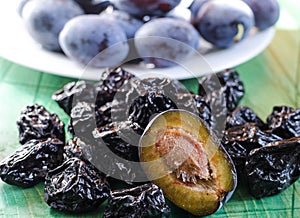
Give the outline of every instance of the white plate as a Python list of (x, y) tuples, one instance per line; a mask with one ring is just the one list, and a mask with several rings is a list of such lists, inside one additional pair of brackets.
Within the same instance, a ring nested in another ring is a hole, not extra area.
[[(0, 1), (0, 25), (1, 29), (0, 38), (0, 56), (19, 64), (41, 71), (64, 76), (78, 78), (97, 80), (103, 71), (103, 69), (96, 69), (86, 68), (75, 63), (63, 55), (56, 53), (47, 51), (43, 49), (35, 42), (31, 38), (28, 34), (23, 24), (21, 18), (16, 14), (15, 0), (8, 1)], [(144, 74), (148, 75), (153, 73), (176, 79), (184, 79), (189, 78), (207, 73), (220, 71), (224, 69), (236, 66), (254, 57), (266, 48), (273, 38), (275, 30), (272, 28), (262, 32), (253, 33), (245, 39), (228, 49), (219, 49), (211, 48), (210, 44), (200, 40), (201, 47), (200, 54), (204, 57), (200, 60), (193, 56), (188, 60), (184, 62), (184, 68), (179, 67), (175, 67), (159, 69), (148, 69), (141, 65), (125, 65), (124, 67), (131, 72), (138, 75)]]

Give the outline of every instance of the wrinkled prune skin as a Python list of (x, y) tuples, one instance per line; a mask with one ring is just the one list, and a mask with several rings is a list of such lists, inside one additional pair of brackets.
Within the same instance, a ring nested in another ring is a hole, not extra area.
[(72, 109), (70, 116), (70, 123), (69, 130), (73, 135), (81, 137), (88, 139), (92, 137), (92, 131), (96, 128), (97, 120), (96, 121), (95, 107), (94, 105), (86, 102), (78, 102)]
[(199, 88), (198, 95), (205, 97), (208, 103), (212, 102), (216, 98), (220, 98), (220, 95), (224, 95), (226, 102), (226, 107), (229, 112), (233, 111), (237, 106), (239, 102), (242, 98), (244, 94), (244, 86), (236, 70), (230, 69), (218, 73), (214, 75), (210, 75), (204, 76), (199, 79)]
[[(140, 136), (135, 132), (139, 132), (135, 129), (140, 127), (128, 121), (125, 122), (112, 123), (102, 127), (95, 129), (93, 133), (94, 139), (94, 145), (96, 145), (92, 147), (92, 163), (99, 169), (107, 174), (107, 176), (114, 178), (119, 179), (128, 183), (134, 182), (135, 178), (146, 178), (142, 169), (138, 164), (139, 158), (137, 145), (140, 138)], [(132, 169), (132, 162), (135, 162), (139, 167)]]
[(96, 105), (99, 107), (109, 102), (113, 101), (114, 97), (117, 92), (121, 92), (127, 89), (127, 88), (126, 84), (129, 83), (132, 78), (136, 77), (132, 74), (119, 67), (109, 71), (105, 72), (99, 82), (95, 85), (96, 87), (97, 92), (96, 101)]
[(291, 107), (285, 106), (276, 106), (275, 108), (274, 106), (272, 113), (267, 117), (267, 121), (268, 127), (273, 133), (278, 135), (282, 137), (283, 138), (288, 139), (292, 137), (299, 137), (300, 135), (300, 111), (299, 109), (295, 109)]
[(134, 100), (130, 107), (129, 112), (129, 120), (140, 125), (141, 127), (145, 128), (151, 119), (156, 115), (161, 112), (172, 109), (185, 109), (196, 113), (197, 109), (195, 105), (193, 100), (193, 96), (189, 94), (182, 84), (176, 81), (172, 81), (171, 79), (163, 78), (148, 78), (143, 80), (139, 83), (137, 88), (139, 92), (139, 96)]
[(242, 125), (248, 123), (253, 123), (258, 127), (261, 129), (265, 129), (266, 128), (266, 124), (262, 121), (254, 111), (248, 107), (244, 106), (239, 106), (241, 107), (238, 107), (227, 117), (226, 128), (229, 128), (235, 126)]
[(282, 138), (269, 132), (260, 130), (254, 123), (246, 123), (246, 124), (235, 126), (228, 129), (224, 131), (224, 136), (222, 140), (222, 144), (232, 159), (236, 167), (238, 174), (242, 175), (244, 171), (244, 167), (246, 159), (251, 150), (258, 148), (263, 147), (272, 142), (281, 141)]
[(245, 166), (245, 170), (247, 175), (247, 180), (249, 185), (250, 193), (256, 198), (262, 198), (262, 197), (274, 195), (284, 190), (292, 184), (299, 178), (300, 174), (300, 167), (299, 163), (300, 157), (300, 137), (296, 137), (290, 139), (272, 143), (264, 147), (252, 150), (247, 158)]
[(84, 141), (78, 137), (74, 137), (73, 139), (69, 139), (65, 147), (64, 146), (64, 151), (66, 158), (65, 158), (66, 160), (70, 158), (76, 157), (82, 160), (87, 161), (91, 161), (92, 159), (92, 145), (89, 144)]
[(199, 117), (211, 128), (212, 127), (215, 125), (214, 117), (212, 116), (211, 109), (203, 97), (197, 95), (195, 96), (194, 97), (194, 101), (196, 108), (197, 108)]
[(19, 140), (21, 144), (23, 144), (32, 139), (39, 139), (51, 137), (53, 138), (57, 138), (64, 142), (65, 138), (64, 123), (60, 120), (57, 114), (48, 112), (45, 107), (37, 104), (32, 104), (34, 105), (29, 105), (24, 108), (21, 112), (19, 119), (17, 121), (17, 125), (19, 132)]
[(89, 163), (75, 157), (67, 160), (60, 166), (48, 173), (45, 179), (45, 183), (44, 196), (46, 203), (55, 209), (62, 211), (77, 213), (82, 212), (90, 211), (96, 208), (108, 198), (110, 189), (105, 177), (99, 170)]
[(63, 161), (63, 151), (64, 143), (58, 139), (53, 139), (50, 138), (46, 139), (41, 139), (37, 140), (35, 139), (28, 141), (23, 145), (17, 149), (14, 153), (5, 159), (0, 162), (0, 176), (3, 181), (9, 184), (19, 186), (23, 188), (27, 188), (31, 187), (40, 182), (44, 180), (45, 177), (49, 170), (53, 169), (60, 165)]
[(164, 196), (162, 191), (158, 186), (149, 183), (129, 189), (120, 190), (112, 192), (107, 205), (104, 213), (103, 218), (133, 218), (156, 217), (169, 217), (170, 212), (170, 208), (166, 205)]
[[(93, 84), (82, 80), (80, 81), (67, 83), (62, 89), (58, 90), (52, 95), (52, 99), (56, 101), (61, 108), (69, 115), (70, 115), (72, 107), (78, 102), (85, 101), (85, 102), (94, 103), (96, 98), (96, 90)], [(75, 100), (75, 102), (72, 101)]]

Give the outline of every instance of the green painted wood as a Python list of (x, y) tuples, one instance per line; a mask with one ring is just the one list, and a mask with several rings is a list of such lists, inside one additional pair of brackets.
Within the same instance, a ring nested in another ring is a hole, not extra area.
[[(300, 88), (299, 84), (300, 78), (300, 30), (278, 30), (270, 46), (262, 53), (248, 62), (236, 67), (245, 86), (246, 92), (241, 104), (250, 107), (264, 120), (275, 105), (287, 105), (300, 108)], [(18, 134), (15, 122), (23, 106), (36, 102), (43, 105), (49, 110), (58, 114), (66, 124), (68, 117), (51, 99), (52, 93), (67, 83), (77, 79), (66, 78), (39, 72), (13, 63), (0, 58), (0, 160), (11, 153), (19, 146), (18, 139)], [(283, 192), (275, 196), (263, 198), (258, 200), (249, 195), (245, 184), (241, 183), (231, 199), (221, 210), (211, 216), (212, 217), (300, 217), (300, 180)], [(10, 218), (21, 217), (74, 217), (74, 215), (62, 213), (52, 209), (43, 201), (43, 183), (28, 189), (23, 189), (8, 185), (0, 181), (0, 217)], [(168, 202), (172, 209), (172, 218), (193, 217), (172, 204)], [(96, 211), (86, 214), (81, 214), (75, 217), (101, 217), (104, 210), (105, 203)], [(192, 91), (198, 90), (195, 80), (186, 80), (182, 83)], [(292, 11), (293, 16), (300, 11), (290, 6), (294, 0), (289, 0), (284, 9)], [(300, 24), (300, 18), (294, 20)], [(283, 0), (279, 3), (284, 4)]]

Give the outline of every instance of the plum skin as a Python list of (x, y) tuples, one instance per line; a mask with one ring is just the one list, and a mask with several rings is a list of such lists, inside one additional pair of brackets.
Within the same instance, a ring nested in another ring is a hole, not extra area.
[(61, 49), (58, 40), (58, 36), (67, 21), (74, 17), (84, 14), (83, 10), (82, 10), (78, 4), (71, 0), (29, 0), (24, 6), (22, 12), (22, 16), (27, 30), (34, 40), (41, 44), (43, 48), (53, 51), (61, 51)]
[[(243, 39), (248, 35), (251, 29), (254, 25), (254, 17), (253, 13), (251, 9), (247, 4), (242, 1), (238, 0), (232, 0), (228, 1), (220, 0), (210, 0), (201, 7), (195, 20), (195, 24), (201, 36), (206, 40), (214, 45), (218, 47), (225, 48), (232, 46), (234, 43)], [(241, 36), (237, 39), (236, 37), (239, 33), (239, 26), (242, 25), (243, 31)]]
[(59, 42), (64, 53), (70, 58), (79, 63), (93, 67), (111, 67), (119, 65), (126, 57), (129, 51), (129, 47), (126, 35), (123, 29), (109, 19), (104, 18), (97, 15), (82, 15), (74, 18), (67, 22), (59, 36)]
[(115, 10), (110, 13), (105, 11), (101, 13), (100, 12), (100, 16), (106, 17), (107, 19), (111, 19), (111, 20), (119, 25), (125, 32), (128, 39), (133, 38), (136, 32), (143, 24), (143, 22), (131, 16), (131, 15), (124, 11)]
[(254, 14), (255, 20), (255, 25), (260, 31), (264, 30), (272, 26), (276, 23), (279, 18), (280, 14), (280, 8), (277, 0), (243, 0), (252, 10)]
[[(139, 55), (143, 58), (145, 62), (154, 64), (157, 67), (169, 67), (174, 65), (190, 55), (199, 49), (199, 35), (196, 29), (192, 25), (185, 21), (180, 19), (170, 18), (158, 18), (144, 24), (135, 34), (135, 46)], [(165, 28), (160, 28), (163, 26)]]
[(120, 10), (125, 11), (132, 15), (139, 17), (142, 17), (147, 15), (152, 16), (162, 16), (166, 14), (167, 12), (171, 10), (179, 4), (181, 0), (111, 0), (112, 3)]

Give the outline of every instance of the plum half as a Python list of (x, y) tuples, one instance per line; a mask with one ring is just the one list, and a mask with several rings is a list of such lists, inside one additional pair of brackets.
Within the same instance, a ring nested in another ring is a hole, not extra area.
[(140, 161), (148, 178), (162, 189), (166, 197), (176, 205), (194, 215), (201, 216), (212, 214), (222, 207), (224, 203), (228, 201), (236, 188), (237, 180), (236, 171), (231, 159), (223, 148), (218, 140), (199, 117), (189, 112), (182, 110), (169, 110), (158, 115), (149, 123), (140, 141), (139, 148)]

